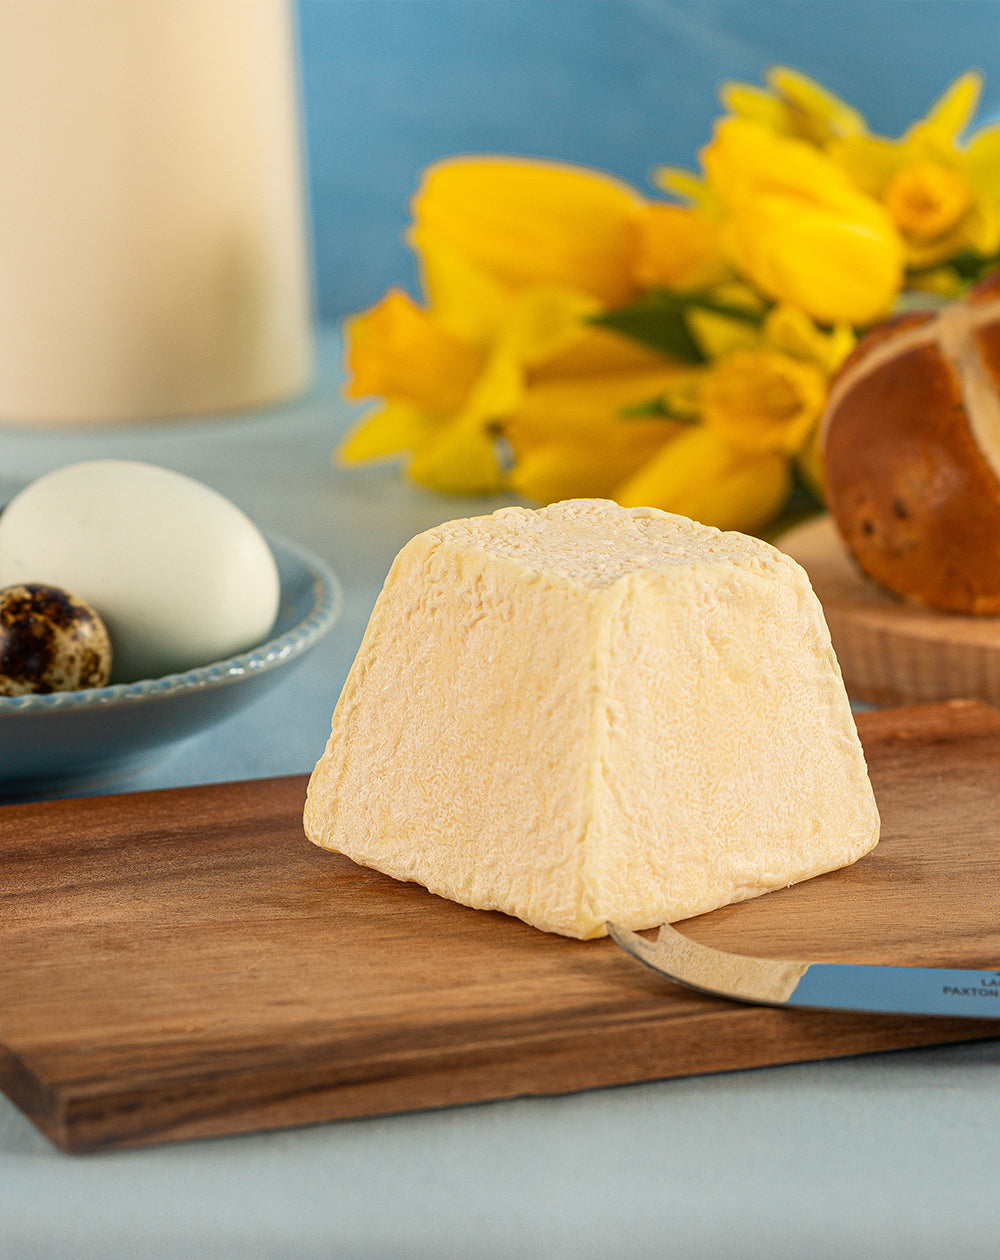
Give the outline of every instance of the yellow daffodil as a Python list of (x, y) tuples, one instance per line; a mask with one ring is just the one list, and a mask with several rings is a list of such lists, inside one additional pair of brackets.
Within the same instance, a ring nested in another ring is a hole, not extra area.
[(621, 181), (586, 168), (505, 157), (461, 157), (429, 167), (413, 200), (409, 242), (416, 254), (423, 295), (417, 300), (397, 290), (346, 324), (348, 397), (377, 400), (339, 450), (344, 463), (394, 456), (419, 484), (450, 493), (514, 492), (535, 503), (571, 497), (611, 497), (626, 505), (658, 506), (724, 528), (765, 532), (791, 501), (797, 511), (803, 483), (823, 495), (818, 429), (831, 382), (864, 328), (915, 299), (912, 288), (947, 300), (1000, 256), (1000, 125), (983, 127), (965, 139), (982, 88), (977, 74), (964, 75), (897, 141), (871, 133), (863, 116), (823, 86), (791, 69), (776, 67), (760, 88), (731, 82), (720, 93), (725, 109), (695, 171), (662, 170), (653, 177), (673, 200), (649, 200)]
[(772, 308), (762, 322), (760, 336), (763, 344), (792, 358), (815, 365), (823, 374), (827, 381), (838, 371), (856, 343), (857, 335), (847, 322), (821, 329), (802, 309), (783, 303)]
[(644, 290), (663, 288), (681, 292), (702, 290), (718, 285), (730, 277), (731, 271), (724, 251), (721, 227), (717, 217), (698, 208), (667, 203), (649, 203), (638, 218), (638, 244), (634, 278)]
[(725, 108), (734, 114), (757, 121), (774, 131), (807, 141), (822, 149), (832, 140), (867, 133), (865, 118), (847, 103), (810, 78), (786, 67), (774, 67), (765, 74), (766, 89), (743, 83), (725, 83), (720, 91), (720, 99)]
[[(427, 302), (421, 307), (398, 291), (347, 325), (349, 397), (381, 396), (385, 402), (349, 434), (339, 453), (345, 463), (392, 454), (406, 454), (408, 476), (423, 485), (449, 492), (493, 492), (505, 483), (497, 440), (506, 420), (521, 405), (531, 367), (550, 359), (587, 328), (586, 320), (609, 303), (629, 300), (638, 290), (634, 275), (643, 198), (618, 181), (583, 169), (497, 158), (473, 158), (440, 163), (427, 172), (413, 203), (414, 223), (409, 237), (418, 255)], [(523, 484), (531, 485), (530, 467)]]
[(693, 305), (686, 314), (686, 322), (705, 359), (710, 361), (738, 349), (756, 347), (760, 341), (762, 327), (769, 308), (757, 292), (742, 282), (732, 281), (716, 286), (703, 294), (708, 300), (707, 305)]
[(783, 304), (771, 310), (755, 331), (743, 326), (743, 337), (718, 352), (707, 366), (667, 387), (668, 410), (686, 414), (694, 425), (671, 434), (650, 461), (617, 488), (613, 497), (632, 505), (645, 504), (688, 515), (722, 528), (756, 531), (773, 519), (788, 497), (795, 469), (814, 487), (819, 483), (815, 459), (816, 436), (831, 377), (851, 349), (855, 338), (849, 329), (822, 330), (801, 311)]
[[(338, 452), (344, 464), (405, 454), (412, 481), (449, 493), (490, 493), (503, 487), (540, 503), (566, 497), (604, 497), (652, 456), (678, 426), (663, 419), (628, 415), (638, 404), (661, 395), (690, 369), (667, 362), (661, 355), (585, 321), (588, 300), (549, 289), (526, 290), (510, 300), (505, 317), (488, 342), (478, 346), (456, 337), (435, 313), (420, 307), (402, 293), (390, 293), (378, 306), (347, 323), (349, 398), (382, 395), (387, 401), (360, 422)], [(503, 472), (505, 450), (515, 457), (509, 477)]]
[(792, 486), (794, 461), (814, 435), (826, 395), (825, 376), (813, 365), (770, 350), (736, 350), (707, 368), (694, 394), (700, 423), (672, 436), (643, 468), (616, 489), (614, 497), (627, 506), (647, 505), (686, 515), (719, 528), (755, 532), (769, 523), (785, 504)]
[(656, 506), (720, 528), (753, 532), (762, 528), (776, 516), (787, 499), (793, 481), (787, 461), (781, 454), (767, 451), (749, 451), (731, 444), (717, 428), (706, 426), (693, 427), (673, 437), (647, 465), (616, 489), (615, 498), (625, 506)]
[(928, 269), (967, 250), (986, 258), (1000, 249), (1000, 125), (981, 128), (964, 143), (962, 137), (974, 114), (981, 88), (981, 78), (968, 72), (952, 84), (923, 119), (913, 124), (898, 141), (868, 134), (845, 137), (830, 148), (831, 153), (860, 189), (884, 203), (906, 245), (908, 265), (915, 269)]
[(523, 397), (501, 426), (514, 458), (509, 481), (511, 489), (529, 499), (543, 503), (569, 497), (610, 497), (618, 484), (638, 470), (683, 426), (669, 420), (631, 413), (640, 403), (660, 397), (691, 373), (688, 367), (670, 363), (664, 357), (615, 334), (593, 327), (583, 330), (563, 352), (530, 371)]
[(374, 308), (347, 321), (345, 329), (349, 375), (345, 393), (352, 399), (374, 396), (403, 399), (431, 415), (452, 413), (462, 404), (482, 366), (482, 351), (449, 334), (439, 320), (401, 291), (392, 290)]
[(348, 435), (337, 455), (346, 464), (406, 453), (411, 456), (408, 472), (415, 481), (458, 494), (497, 490), (500, 480), (493, 444), (484, 415), (469, 402), (487, 359), (482, 349), (457, 340), (429, 313), (400, 292), (391, 292), (377, 305), (346, 324), (348, 382), (347, 397), (381, 396), (385, 401)]
[(619, 180), (586, 169), (536, 161), (485, 157), (447, 160), (429, 168), (412, 203), (413, 225), (409, 238), (419, 255), (442, 244), (513, 289), (547, 283), (581, 291), (609, 305), (627, 301), (638, 292), (633, 272), (638, 240), (637, 224), (645, 199)]
[(772, 350), (736, 351), (715, 363), (706, 374), (700, 393), (701, 410), (704, 424), (725, 436), (734, 447), (794, 455), (806, 442), (821, 414), (826, 398), (826, 383), (823, 374), (813, 365)]
[[(585, 318), (594, 308), (594, 300), (570, 291), (540, 286), (500, 298), (491, 289), (487, 278), (481, 276), (471, 291), (490, 298), (483, 306), (494, 313), (493, 327), (480, 326), (482, 311), (461, 318), (460, 287), (452, 284), (447, 319), (433, 309), (421, 307), (401, 292), (391, 292), (376, 307), (346, 323), (348, 382), (347, 397), (379, 396), (385, 401), (350, 433), (337, 454), (344, 463), (352, 463), (393, 455), (409, 455), (408, 476), (417, 483), (449, 493), (485, 493), (499, 491), (504, 479), (497, 443), (501, 422), (520, 402), (525, 386), (525, 373), (531, 365), (555, 354), (585, 327)], [(439, 257), (437, 275), (444, 289), (447, 270)], [(462, 275), (471, 278), (463, 262)]]
[(801, 140), (775, 134), (757, 121), (743, 118), (726, 118), (718, 125), (713, 139), (701, 156), (710, 190), (724, 208), (723, 232), (729, 256), (736, 270), (769, 297), (796, 305), (822, 323), (866, 324), (888, 314), (903, 279), (903, 248), (897, 229), (884, 206), (855, 187), (842, 169), (823, 153)]

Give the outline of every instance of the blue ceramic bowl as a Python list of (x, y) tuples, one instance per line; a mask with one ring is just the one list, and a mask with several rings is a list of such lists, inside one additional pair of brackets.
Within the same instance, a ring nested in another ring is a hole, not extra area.
[(233, 658), (158, 679), (80, 691), (0, 698), (0, 797), (13, 797), (46, 787), (66, 787), (126, 773), (152, 761), (170, 745), (205, 730), (250, 704), (284, 677), (332, 627), (342, 611), (342, 589), (335, 575), (323, 561), (296, 545), (268, 535), (280, 576), (280, 606), (270, 639), (253, 649)]

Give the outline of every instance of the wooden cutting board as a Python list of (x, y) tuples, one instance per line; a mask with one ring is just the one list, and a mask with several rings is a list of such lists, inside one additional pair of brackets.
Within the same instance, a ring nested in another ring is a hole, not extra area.
[[(299, 823), (307, 778), (295, 778), (0, 807), (0, 1086), (60, 1148), (81, 1151), (222, 1134), (883, 1050), (1000, 1036), (1000, 1024), (783, 1010), (733, 1004), (672, 986), (638, 967), (607, 939), (584, 943), (544, 934), (505, 916), (466, 909), (312, 847)], [(723, 948), (807, 959), (999, 967), (1000, 953), (996, 820), (1000, 798), (1000, 713), (978, 703), (957, 703), (863, 714), (859, 721), (885, 826), (879, 847), (854, 867), (688, 922), (690, 935)]]
[(795, 528), (778, 539), (778, 546), (804, 567), (821, 602), (849, 693), (856, 699), (883, 706), (956, 698), (978, 698), (1000, 706), (1000, 618), (951, 615), (899, 600), (864, 577), (851, 560), (830, 517), (823, 516)]

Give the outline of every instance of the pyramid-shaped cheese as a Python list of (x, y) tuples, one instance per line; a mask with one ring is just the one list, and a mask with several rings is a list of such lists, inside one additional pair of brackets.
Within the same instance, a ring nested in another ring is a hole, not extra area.
[(305, 813), (305, 833), (318, 845), (472, 907), (502, 910), (544, 930), (582, 938), (604, 935), (608, 919), (636, 930), (694, 915), (852, 863), (875, 845), (880, 824), (860, 744), (820, 606), (800, 566), (765, 543), (652, 509), (625, 509), (604, 500), (572, 500), (538, 510), (507, 508), (485, 517), (452, 521), (412, 538), (394, 562), (334, 713), (330, 740), (311, 777)]

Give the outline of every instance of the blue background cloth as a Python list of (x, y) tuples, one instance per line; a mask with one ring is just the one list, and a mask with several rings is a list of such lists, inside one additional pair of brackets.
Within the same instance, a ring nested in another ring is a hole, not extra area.
[(615, 173), (648, 194), (650, 171), (663, 164), (693, 167), (720, 110), (715, 92), (727, 78), (759, 83), (767, 66), (784, 63), (814, 77), (863, 112), (873, 130), (894, 136), (923, 114), (957, 74), (975, 67), (987, 77), (978, 120), (1000, 116), (1000, 4), (992, 0), (397, 0), (299, 0), (298, 14), (318, 312), (329, 321), (376, 301), (391, 283), (413, 288), (413, 263), (401, 238), (408, 218), (407, 205), (424, 165), (455, 153), (509, 153), (579, 163)]

